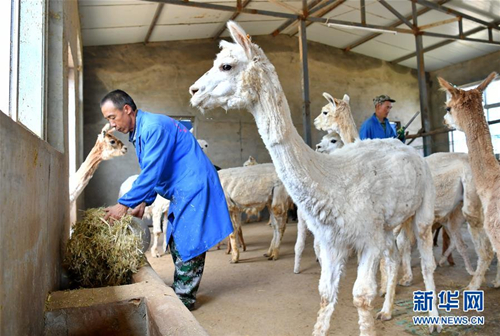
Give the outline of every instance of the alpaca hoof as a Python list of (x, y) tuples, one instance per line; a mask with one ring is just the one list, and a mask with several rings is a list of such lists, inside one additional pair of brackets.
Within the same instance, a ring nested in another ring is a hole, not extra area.
[(392, 319), (392, 314), (390, 313), (388, 313), (381, 311), (376, 314), (376, 319), (378, 319), (382, 321), (387, 321)]
[(488, 285), (488, 287), (493, 288), (500, 288), (500, 282), (496, 281), (493, 281), (492, 283)]
[(386, 291), (380, 290), (378, 293), (378, 294), (380, 297), (384, 297), (386, 295)]
[(398, 283), (400, 286), (407, 287), (411, 286), (412, 282), (412, 279), (401, 279)]
[(438, 334), (439, 333), (442, 331), (442, 326), (440, 325), (429, 325), (429, 333), (433, 333), (435, 330)]
[(239, 262), (239, 259), (234, 260), (232, 259), (231, 258), (230, 264), (235, 264)]
[(296, 269), (294, 269), (294, 273), (296, 274), (300, 274), (300, 270)]

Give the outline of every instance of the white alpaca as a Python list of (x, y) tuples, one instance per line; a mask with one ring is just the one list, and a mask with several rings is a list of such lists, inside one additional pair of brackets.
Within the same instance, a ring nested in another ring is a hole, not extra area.
[(258, 163), (254, 157), (250, 155), (248, 160), (244, 162), (243, 166), (245, 167), (248, 166), (257, 165)]
[[(326, 335), (329, 329), (331, 316), (335, 306), (340, 278), (350, 249), (355, 248), (361, 255), (358, 270), (358, 276), (353, 288), (354, 304), (358, 310), (361, 335), (375, 335), (374, 319), (371, 312), (376, 294), (376, 274), (381, 252), (390, 253), (396, 271), (398, 261), (392, 229), (412, 216), (421, 255), (423, 277), (427, 290), (433, 292), (434, 302), (429, 314), (438, 317), (433, 273), (435, 266), (432, 250), (432, 226), (435, 195), (428, 167), (416, 151), (397, 140), (375, 140), (361, 141), (345, 146), (331, 155), (324, 155), (315, 152), (306, 145), (293, 125), (288, 104), (273, 66), (259, 47), (251, 43), (245, 32), (231, 20), (227, 25), (235, 44), (221, 41), (222, 49), (214, 62), (214, 66), (190, 88), (192, 105), (202, 110), (220, 107), (227, 109), (247, 108), (253, 114), (260, 134), (272, 158), (278, 175), (318, 241), (322, 268), (319, 289), (321, 297), (321, 305), (313, 335)], [(440, 330), (442, 326), (430, 326), (430, 330)]]
[(243, 235), (241, 229), (241, 213), (249, 209), (255, 209), (256, 212), (261, 211), (264, 207), (268, 207), (274, 232), (272, 241), (267, 254), (264, 255), (269, 259), (277, 260), (279, 256), (279, 250), (281, 242), (286, 226), (286, 217), (291, 201), (282, 183), (279, 179), (273, 164), (261, 164), (252, 166), (223, 169), (218, 172), (221, 183), (225, 194), (228, 207), (232, 220), (234, 231), (230, 236), (230, 240), (231, 250), (228, 245), (228, 252), (231, 251), (232, 255), (231, 263), (235, 263), (239, 261), (239, 257), (238, 240), (241, 240), (244, 250), (246, 247), (243, 240)]
[(324, 136), (323, 137), (320, 142), (316, 146), (316, 150), (318, 153), (329, 154), (333, 153), (336, 150), (343, 147), (344, 143), (342, 141), (340, 136), (336, 133), (332, 132)]
[[(152, 219), (153, 229), (153, 244), (151, 248), (151, 255), (157, 258), (161, 256), (157, 249), (158, 245), (158, 241), (160, 236), (162, 232), (161, 223), (163, 217), (164, 229), (165, 231), (168, 221), (167, 217), (170, 203), (170, 201), (166, 199), (159, 195), (157, 195), (156, 199), (151, 205), (146, 207), (144, 213), (144, 218)], [(129, 177), (121, 184), (119, 194), (119, 198), (129, 191), (132, 187), (133, 182), (136, 180), (139, 175), (133, 175)], [(162, 251), (166, 251), (167, 247), (167, 243), (165, 239), (163, 243)]]

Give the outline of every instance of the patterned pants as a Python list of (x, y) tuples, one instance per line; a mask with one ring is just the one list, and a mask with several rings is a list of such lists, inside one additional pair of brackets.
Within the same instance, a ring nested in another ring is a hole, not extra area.
[(186, 262), (183, 262), (178, 252), (173, 238), (170, 238), (169, 245), (172, 258), (175, 266), (174, 279), (172, 287), (178, 297), (189, 310), (193, 309), (196, 301), (196, 296), (201, 280), (204, 269), (206, 252)]

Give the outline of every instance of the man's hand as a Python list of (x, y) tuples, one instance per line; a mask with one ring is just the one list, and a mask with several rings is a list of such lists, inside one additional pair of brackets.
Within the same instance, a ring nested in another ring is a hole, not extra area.
[(147, 203), (143, 202), (137, 206), (132, 210), (131, 215), (138, 218), (142, 219), (145, 210), (146, 204)]
[(127, 213), (128, 207), (118, 203), (118, 204), (115, 205), (111, 207), (109, 207), (105, 209), (106, 214), (104, 218), (106, 220), (111, 219), (111, 224), (114, 220), (118, 220), (120, 219)]

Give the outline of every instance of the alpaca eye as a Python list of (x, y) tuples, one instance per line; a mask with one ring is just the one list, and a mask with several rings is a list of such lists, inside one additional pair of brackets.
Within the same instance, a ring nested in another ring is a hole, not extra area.
[(323, 111), (323, 114), (326, 115), (329, 113), (327, 111)]
[(331, 140), (331, 143), (335, 144), (337, 141), (338, 140)]
[(110, 144), (113, 145), (115, 145), (116, 141), (115, 143), (115, 140), (110, 140)]
[(232, 69), (232, 66), (228, 64), (223, 64), (222, 66), (222, 70), (224, 71), (228, 71)]
[(451, 111), (451, 107), (447, 107), (446, 110), (448, 113)]

